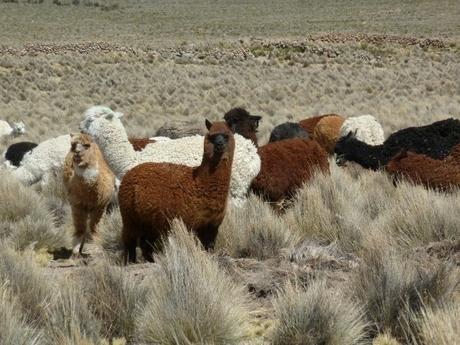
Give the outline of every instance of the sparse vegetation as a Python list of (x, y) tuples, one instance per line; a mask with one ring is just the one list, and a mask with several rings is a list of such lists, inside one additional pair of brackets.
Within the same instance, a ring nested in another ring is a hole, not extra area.
[[(395, 186), (384, 171), (365, 171), (353, 165), (340, 168), (330, 159), (331, 176), (318, 175), (303, 187), (281, 215), (253, 195), (242, 209), (230, 209), (220, 228), (215, 253), (205, 253), (182, 225), (176, 223), (155, 263), (142, 263), (122, 267), (121, 220), (118, 207), (103, 216), (96, 239), (87, 244), (88, 258), (69, 258), (72, 221), (61, 175), (44, 186), (23, 187), (6, 169), (0, 168), (0, 343), (7, 345), (76, 344), (80, 345), (125, 344), (299, 344), (450, 345), (459, 340), (460, 191), (440, 193), (404, 182)], [(301, 0), (196, 1), (44, 0), (0, 0), (0, 119), (11, 123), (23, 120), (28, 130), (23, 138), (7, 138), (0, 143), (0, 153), (11, 143), (23, 140), (38, 142), (60, 135), (78, 132), (83, 113), (90, 105), (103, 104), (125, 114), (124, 121), (129, 137), (150, 137), (168, 120), (203, 122), (203, 117), (216, 121), (232, 107), (241, 106), (263, 117), (257, 136), (262, 146), (274, 125), (327, 113), (355, 116), (372, 113), (388, 134), (403, 127), (426, 124), (449, 117), (460, 118), (460, 21), (457, 2), (421, 1), (323, 1)]]
[(274, 330), (273, 345), (298, 345), (302, 344), (321, 345), (354, 345), (367, 344), (366, 335), (366, 323), (363, 318), (363, 313), (357, 305), (347, 300), (347, 298), (338, 292), (328, 289), (324, 281), (315, 281), (304, 291), (291, 285), (287, 286), (274, 302), (275, 313), (279, 321)]
[(149, 283), (151, 291), (148, 297), (143, 314), (138, 320), (140, 336), (145, 343), (152, 344), (238, 344), (247, 337), (249, 329), (249, 302), (241, 286), (237, 285), (224, 273), (219, 270), (217, 263), (210, 258), (182, 223), (176, 222), (172, 228), (172, 234), (165, 245), (164, 254), (156, 257), (160, 269)]

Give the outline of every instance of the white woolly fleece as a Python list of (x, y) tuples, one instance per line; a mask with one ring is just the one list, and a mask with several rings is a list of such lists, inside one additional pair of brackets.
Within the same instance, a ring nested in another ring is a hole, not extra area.
[[(202, 160), (204, 145), (204, 137), (199, 135), (171, 140), (161, 141), (150, 144), (141, 151), (135, 151), (129, 142), (125, 129), (120, 119), (122, 114), (114, 112), (108, 107), (95, 106), (85, 111), (85, 118), (80, 125), (81, 130), (91, 135), (100, 148), (106, 161), (116, 176), (120, 180), (126, 172), (135, 166), (145, 162), (163, 162), (181, 164), (192, 167), (199, 166)], [(229, 196), (232, 204), (239, 207), (245, 203), (251, 182), (259, 174), (261, 162), (255, 146), (252, 142), (236, 134), (235, 139), (235, 149), (233, 162)]]
[(13, 130), (9, 123), (3, 120), (0, 120), (0, 137), (10, 136)]
[(6, 137), (9, 136), (17, 136), (25, 133), (25, 126), (23, 122), (14, 123), (13, 126), (10, 126), (9, 123), (3, 120), (0, 120), (0, 138)]
[(352, 117), (346, 119), (342, 125), (340, 131), (339, 137), (346, 136), (350, 131), (355, 132), (356, 131), (355, 135), (357, 139), (370, 145), (379, 145), (383, 143), (385, 139), (384, 136), (384, 131), (380, 123), (371, 115), (364, 115), (360, 116)]
[(49, 181), (51, 174), (55, 174), (57, 170), (62, 170), (65, 158), (70, 149), (71, 144), (70, 135), (63, 135), (58, 137), (49, 139), (41, 143), (30, 152), (26, 153), (23, 158), (19, 167), (11, 173), (18, 178), (24, 185), (31, 185), (38, 182)]

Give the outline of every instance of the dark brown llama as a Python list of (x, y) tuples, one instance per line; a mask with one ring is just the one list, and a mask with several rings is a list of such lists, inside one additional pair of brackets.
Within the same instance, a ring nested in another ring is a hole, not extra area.
[(124, 246), (124, 256), (125, 262), (136, 262), (136, 247), (139, 240), (144, 258), (149, 261), (153, 261), (152, 252), (160, 243), (161, 237), (167, 234), (172, 219), (180, 217), (188, 228), (195, 232), (205, 249), (212, 249), (217, 235), (218, 229), (224, 217), (227, 203), (235, 143), (232, 131), (225, 122), (216, 122), (212, 124), (206, 120), (208, 131), (204, 141), (204, 151), (201, 165), (194, 168), (178, 164), (164, 163), (143, 163), (128, 171), (121, 182), (118, 197), (123, 224), (122, 239)]

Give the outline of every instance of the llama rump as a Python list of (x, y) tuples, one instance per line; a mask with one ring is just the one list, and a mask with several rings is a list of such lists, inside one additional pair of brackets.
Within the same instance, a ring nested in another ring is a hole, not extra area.
[(160, 238), (168, 233), (171, 221), (175, 218), (180, 218), (188, 228), (195, 232), (205, 249), (212, 249), (221, 223), (224, 217), (227, 203), (235, 144), (233, 133), (224, 122), (216, 122), (212, 124), (206, 119), (206, 126), (209, 132), (204, 139), (204, 148), (201, 165), (194, 167), (169, 163), (143, 163), (128, 171), (121, 182), (118, 195), (120, 210), (123, 223), (122, 238), (124, 246), (124, 262), (136, 262), (136, 247), (139, 240), (144, 259), (153, 262), (153, 251), (160, 243)]
[(335, 149), (337, 165), (342, 165), (347, 161), (355, 162), (367, 169), (377, 170), (387, 165), (390, 159), (403, 150), (412, 151), (419, 154), (424, 154), (431, 158), (437, 159), (441, 159), (445, 158), (456, 144), (460, 143), (460, 121), (456, 119), (450, 118), (444, 120), (438, 121), (428, 125), (417, 127), (409, 127), (398, 131), (392, 134), (380, 145), (370, 145), (357, 139), (352, 132), (338, 140)]
[[(326, 173), (329, 173), (329, 167), (328, 154), (316, 141), (309, 139), (289, 139), (270, 143), (257, 148), (261, 159), (261, 168), (260, 172), (251, 184), (251, 191), (261, 196), (266, 200), (273, 203), (278, 203), (285, 199), (289, 199), (301, 185), (313, 177), (315, 170), (320, 170)], [(226, 120), (229, 125), (233, 125), (237, 133), (249, 138), (255, 138), (257, 144), (256, 132), (254, 128), (254, 121), (246, 110), (237, 107), (227, 114)], [(243, 129), (243, 132), (238, 132), (238, 128)]]
[(64, 166), (63, 180), (72, 212), (72, 216), (74, 227), (74, 254), (82, 254), (83, 246), (86, 240), (92, 237), (95, 233), (99, 222), (107, 206), (112, 199), (115, 189), (115, 177), (106, 163), (96, 143), (91, 140), (91, 137), (85, 134), (71, 135), (71, 145), (70, 150), (65, 159)]
[(33, 142), (23, 141), (24, 142), (19, 142), (9, 145), (3, 156), (5, 161), (5, 165), (12, 167), (18, 167), (20, 164), (25, 154), (32, 151), (39, 144)]
[(269, 143), (283, 140), (296, 138), (307, 139), (310, 137), (307, 131), (301, 127), (298, 123), (287, 122), (282, 124), (275, 126), (270, 135)]
[(339, 115), (328, 115), (319, 120), (314, 128), (312, 138), (320, 144), (329, 154), (333, 154), (336, 143), (340, 135), (340, 130), (345, 120), (345, 118)]
[(322, 115), (316, 116), (299, 121), (299, 125), (311, 136), (313, 135), (314, 129), (320, 120), (326, 117), (331, 116), (339, 116), (341, 115), (333, 114), (326, 114)]
[(406, 151), (402, 151), (390, 160), (386, 167), (386, 171), (392, 175), (397, 180), (404, 178), (417, 184), (421, 184), (426, 187), (444, 191), (451, 191), (460, 187), (460, 143), (454, 147), (449, 155), (444, 160), (433, 159), (426, 155)]

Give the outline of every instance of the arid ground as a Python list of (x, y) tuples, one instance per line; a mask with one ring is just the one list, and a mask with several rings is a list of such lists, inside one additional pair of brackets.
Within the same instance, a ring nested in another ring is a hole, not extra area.
[[(384, 172), (366, 171), (353, 165), (341, 168), (331, 159), (331, 176), (319, 175), (301, 190), (282, 216), (272, 212), (270, 206), (252, 195), (245, 209), (230, 209), (219, 231), (217, 247), (213, 253), (204, 253), (178, 222), (155, 262), (120, 266), (121, 219), (118, 209), (103, 218), (98, 238), (87, 246), (87, 258), (69, 259), (72, 230), (70, 211), (60, 179), (43, 190), (23, 186), (5, 171), (0, 172), (0, 344), (104, 344), (109, 342), (135, 344), (311, 344), (320, 345), (375, 344), (454, 345), (460, 343), (460, 191), (442, 193), (403, 182), (396, 187)], [(351, 116), (371, 114), (382, 124), (386, 135), (405, 127), (426, 124), (449, 117), (460, 118), (460, 4), (456, 1), (419, 0), (415, 1), (250, 0), (246, 1), (199, 0), (195, 1), (48, 0), (4, 1), (0, 1), (0, 120), (24, 121), (27, 129), (25, 136), (1, 143), (2, 152), (10, 143), (23, 140), (39, 141), (76, 131), (87, 107), (101, 103), (124, 113), (123, 122), (131, 136), (152, 136), (167, 120), (218, 120), (232, 107), (241, 106), (263, 117), (258, 140), (265, 144), (274, 125), (330, 112)]]

